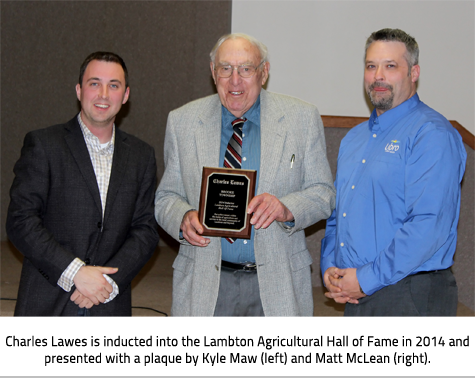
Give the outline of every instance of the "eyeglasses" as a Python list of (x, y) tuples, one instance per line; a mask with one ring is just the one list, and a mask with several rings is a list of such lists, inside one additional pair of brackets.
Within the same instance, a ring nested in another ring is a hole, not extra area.
[(241, 65), (235, 66), (229, 65), (225, 65), (215, 66), (215, 70), (218, 76), (218, 77), (227, 78), (231, 77), (235, 68), (239, 75), (244, 78), (248, 78), (253, 76), (256, 72), (258, 67), (262, 65), (266, 61), (264, 60), (256, 66), (250, 65)]

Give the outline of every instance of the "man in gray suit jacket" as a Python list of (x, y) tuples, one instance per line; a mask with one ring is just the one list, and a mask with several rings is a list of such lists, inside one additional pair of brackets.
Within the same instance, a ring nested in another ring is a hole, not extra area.
[[(190, 316), (280, 316), (313, 315), (313, 305), (310, 267), (312, 259), (307, 248), (303, 229), (329, 216), (334, 207), (335, 193), (327, 159), (322, 122), (316, 107), (293, 98), (268, 92), (262, 89), (268, 77), (270, 64), (267, 60), (267, 47), (252, 37), (242, 34), (223, 35), (211, 52), (211, 72), (219, 94), (194, 101), (170, 113), (168, 120), (165, 142), (165, 172), (158, 188), (155, 200), (155, 215), (158, 222), (170, 235), (182, 244), (174, 264), (172, 315)], [(229, 167), (227, 149), (229, 143), (236, 148), (237, 141), (242, 141), (242, 148), (238, 148), (241, 168), (257, 170), (257, 195), (249, 202), (248, 210), (253, 228), (250, 240), (204, 237), (198, 214), (202, 167)], [(232, 128), (234, 123), (239, 127), (238, 131)]]
[(82, 65), (76, 90), (82, 111), (67, 123), (28, 133), (25, 138), (20, 158), (14, 167), (15, 177), (10, 193), (11, 197), (7, 220), (7, 232), (10, 239), (24, 256), (23, 265), (15, 314), (24, 316), (57, 315), (80, 316), (99, 315), (131, 315), (131, 281), (153, 253), (158, 241), (157, 227), (153, 214), (153, 199), (156, 182), (156, 167), (154, 151), (148, 144), (116, 128), (114, 122), (116, 115), (129, 96), (127, 67), (119, 56), (108, 52), (97, 52), (88, 56)]

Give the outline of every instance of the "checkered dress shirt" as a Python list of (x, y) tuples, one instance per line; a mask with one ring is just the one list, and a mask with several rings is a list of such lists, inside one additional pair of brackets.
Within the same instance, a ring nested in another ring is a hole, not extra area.
[[(111, 140), (106, 144), (101, 144), (96, 136), (93, 135), (83, 122), (79, 112), (78, 117), (78, 121), (82, 131), (95, 173), (100, 193), (102, 208), (102, 216), (104, 216), (105, 207), (113, 157), (115, 137), (115, 124), (114, 126)], [(76, 274), (85, 263), (80, 258), (75, 258), (63, 273), (58, 281), (58, 285), (66, 291), (69, 292), (74, 284), (73, 280)], [(119, 292), (117, 284), (107, 274), (102, 274), (113, 287), (113, 291), (104, 303), (107, 303), (116, 297)]]

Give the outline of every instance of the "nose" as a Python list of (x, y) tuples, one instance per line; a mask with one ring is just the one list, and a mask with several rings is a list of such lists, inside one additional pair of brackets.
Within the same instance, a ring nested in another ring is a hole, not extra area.
[(232, 85), (238, 85), (240, 83), (241, 79), (241, 77), (238, 72), (238, 68), (236, 66), (233, 70), (232, 74), (230, 78), (230, 81)]
[(384, 73), (383, 68), (382, 66), (378, 66), (375, 71), (374, 73), (374, 77), (376, 81), (380, 81), (384, 80)]
[(100, 95), (98, 95), (102, 98), (107, 99), (109, 95), (109, 89), (107, 85), (103, 85), (100, 89)]

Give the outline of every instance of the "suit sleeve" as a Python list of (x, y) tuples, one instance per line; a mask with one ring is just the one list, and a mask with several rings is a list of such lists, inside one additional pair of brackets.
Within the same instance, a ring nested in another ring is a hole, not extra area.
[(173, 111), (169, 116), (167, 124), (164, 148), (164, 153), (165, 171), (156, 193), (155, 200), (155, 216), (158, 223), (167, 233), (182, 244), (188, 244), (188, 242), (180, 237), (180, 226), (185, 213), (196, 208), (189, 204), (185, 196), (186, 195), (182, 177), (179, 151), (178, 146), (178, 139), (175, 128)]
[(31, 132), (26, 135), (20, 158), (15, 165), (14, 169), (15, 177), (10, 192), (10, 201), (7, 218), (6, 228), (8, 237), (15, 246), (38, 270), (51, 284), (55, 287), (62, 273), (75, 258), (73, 254), (60, 245), (55, 239), (50, 231), (45, 228), (42, 218), (46, 212), (50, 185), (50, 169), (47, 157), (39, 135), (35, 132)]
[(131, 283), (134, 278), (150, 258), (157, 246), (158, 240), (157, 224), (154, 217), (154, 206), (153, 202), (156, 183), (156, 173), (157, 171), (154, 150), (150, 149), (147, 161), (145, 165), (146, 167), (136, 200), (134, 214), (125, 240), (120, 248), (115, 254), (104, 266), (109, 267), (119, 267), (118, 272), (110, 276), (117, 284), (121, 293)]
[(303, 144), (305, 148), (301, 189), (297, 191), (280, 198), (281, 202), (291, 211), (295, 219), (295, 227), (285, 229), (291, 234), (303, 229), (321, 220), (329, 217), (335, 206), (335, 190), (333, 184), (333, 178), (329, 166), (326, 154), (326, 147), (322, 121), (316, 108), (314, 108), (310, 114), (306, 122), (302, 136), (304, 140)]

